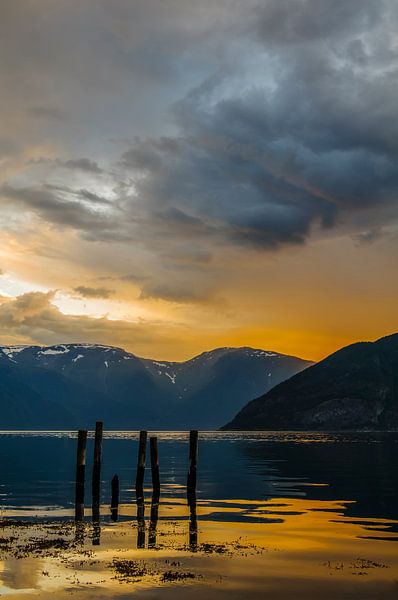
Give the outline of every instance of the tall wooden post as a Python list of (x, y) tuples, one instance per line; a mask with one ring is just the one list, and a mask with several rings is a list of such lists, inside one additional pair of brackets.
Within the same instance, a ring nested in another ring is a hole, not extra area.
[(147, 433), (146, 431), (140, 431), (139, 439), (138, 456), (137, 462), (136, 485), (135, 484), (136, 492), (136, 499), (137, 503), (144, 500), (144, 481), (145, 469), (146, 455)]
[(118, 517), (119, 495), (119, 478), (116, 473), (111, 480), (111, 517), (112, 521), (117, 521)]
[(197, 472), (198, 443), (198, 430), (190, 430), (189, 453), (189, 459), (190, 463), (187, 480), (187, 492), (188, 504), (191, 504), (192, 502), (196, 502), (196, 494)]
[(94, 449), (93, 467), (92, 476), (92, 499), (93, 521), (99, 521), (100, 515), (100, 498), (101, 476), (101, 466), (102, 446), (103, 424), (101, 421), (97, 421), (95, 430)]
[(159, 502), (160, 494), (160, 480), (159, 469), (158, 454), (157, 437), (150, 437), (150, 455), (151, 463), (152, 485), (152, 503)]
[(85, 476), (86, 454), (87, 430), (79, 430), (78, 433), (77, 452), (76, 467), (75, 501), (75, 520), (82, 520), (84, 516)]

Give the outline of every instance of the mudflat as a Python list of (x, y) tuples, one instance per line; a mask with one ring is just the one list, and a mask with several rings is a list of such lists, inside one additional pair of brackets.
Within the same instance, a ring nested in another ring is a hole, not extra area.
[(111, 522), (107, 516), (108, 507), (102, 506), (101, 524), (91, 522), (88, 515), (85, 522), (72, 522), (65, 513), (52, 515), (52, 520), (20, 520), (10, 512), (1, 522), (0, 559), (0, 594), (17, 599), (39, 598), (141, 598), (150, 600), (160, 598), (214, 598), (331, 599), (369, 598), (396, 599), (398, 590), (398, 566), (397, 537), (391, 522), (383, 519), (366, 520), (344, 516), (348, 503), (286, 498), (263, 501), (234, 500), (200, 501), (193, 515), (184, 500), (176, 498), (159, 503), (157, 520), (151, 520), (151, 505), (145, 505), (146, 521), (137, 521), (134, 505), (120, 506), (120, 522)]

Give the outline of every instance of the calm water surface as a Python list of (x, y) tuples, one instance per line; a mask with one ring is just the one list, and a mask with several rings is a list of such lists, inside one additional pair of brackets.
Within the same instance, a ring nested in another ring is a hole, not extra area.
[[(92, 520), (90, 490), (93, 435), (88, 442), (85, 522), (73, 522), (76, 432), (0, 432), (0, 595), (19, 600), (30, 600), (33, 594), (43, 600), (67, 600), (71, 594), (80, 600), (117, 599), (184, 600), (188, 595), (193, 600), (261, 600), (265, 597), (275, 600), (397, 600), (398, 591), (398, 434), (350, 433), (199, 433), (198, 498), (196, 509), (189, 509), (184, 495), (188, 462), (188, 433), (158, 432), (162, 492), (160, 505), (151, 506), (150, 468), (146, 474), (146, 504), (137, 512), (134, 487), (138, 432), (105, 432), (103, 448), (101, 523)], [(121, 485), (120, 519), (116, 522), (110, 521), (110, 480), (117, 472)]]
[[(281, 498), (345, 502), (344, 516), (357, 518), (390, 520), (389, 531), (397, 531), (398, 507), (398, 433), (341, 433), (203, 432), (199, 438), (198, 500), (221, 501), (263, 501)], [(76, 432), (0, 432), (0, 499), (3, 511), (18, 510), (19, 514), (40, 514), (41, 510), (71, 510), (73, 506), (76, 441)], [(134, 501), (134, 487), (138, 432), (105, 432), (103, 446), (102, 501), (105, 506), (109, 501), (109, 483), (115, 472), (119, 475), (121, 487), (121, 503), (128, 505)], [(168, 500), (184, 496), (188, 458), (188, 434), (184, 432), (159, 432), (158, 436), (162, 489), (162, 498)], [(90, 482), (93, 442), (92, 437), (88, 440), (87, 457), (87, 481)], [(240, 511), (237, 515), (220, 513), (219, 519), (252, 519)], [(146, 469), (146, 486), (150, 495), (150, 469)], [(90, 505), (90, 485), (87, 485), (86, 504)]]

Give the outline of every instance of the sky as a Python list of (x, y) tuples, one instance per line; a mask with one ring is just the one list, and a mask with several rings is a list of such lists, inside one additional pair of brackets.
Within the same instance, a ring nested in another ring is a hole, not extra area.
[(120, 346), (140, 356), (179, 361), (218, 346), (253, 346), (317, 360), (353, 341), (374, 339), (398, 331), (398, 5), (395, 0), (109, 0), (1, 0), (0, 11), (0, 344), (88, 342)]

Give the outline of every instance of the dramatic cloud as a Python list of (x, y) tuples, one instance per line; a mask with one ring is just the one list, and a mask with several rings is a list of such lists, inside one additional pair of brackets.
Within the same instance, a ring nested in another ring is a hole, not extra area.
[[(356, 213), (396, 202), (398, 183), (397, 155), (398, 137), (398, 54), (393, 33), (398, 21), (398, 11), (391, 0), (378, 3), (353, 0), (331, 4), (325, 0), (272, 0), (260, 5), (250, 4), (245, 27), (236, 25), (242, 16), (235, 8), (236, 22), (229, 20), (229, 27), (234, 27), (242, 42), (246, 39), (247, 49), (235, 69), (226, 61), (219, 63), (217, 72), (206, 78), (173, 105), (175, 135), (137, 138), (132, 147), (123, 153), (119, 165), (128, 176), (116, 168), (111, 171), (114, 199), (112, 210), (107, 214), (100, 214), (72, 198), (67, 201), (38, 188), (3, 186), (3, 194), (21, 201), (50, 222), (76, 228), (92, 239), (147, 241), (149, 237), (206, 240), (210, 243), (250, 244), (258, 248), (275, 249), (283, 245), (304, 243), (315, 229), (327, 230), (345, 221), (356, 223)], [(64, 160), (55, 159), (55, 165), (96, 175), (104, 172), (90, 157)], [(116, 2), (116, 16), (111, 27), (121, 27), (120, 17), (126, 9)], [(86, 188), (80, 196), (86, 199), (98, 197), (96, 192)], [(169, 22), (166, 18), (165, 43), (171, 44)], [(210, 26), (207, 17), (197, 28)], [(178, 3), (170, 3), (171, 11), (176, 10)], [(139, 17), (148, 18), (144, 7)], [(123, 40), (127, 32), (117, 29)]]
[[(321, 335), (330, 340), (358, 318), (358, 293), (368, 300), (367, 315), (372, 309), (369, 279), (385, 304), (371, 314), (376, 326), (367, 330), (374, 337), (398, 326), (387, 306), (395, 294), (392, 259), (398, 250), (398, 4), (393, 0), (215, 0), (152, 0), (79, 2), (75, 0), (3, 0), (0, 7), (0, 110), (3, 117), (0, 126), (0, 261), (6, 271), (0, 292), (20, 299), (2, 305), (4, 319), (25, 313), (23, 290), (58, 288), (65, 297), (74, 289), (74, 299), (65, 300), (65, 311), (90, 304), (92, 311), (109, 311), (109, 320), (62, 315), (49, 297), (33, 296), (31, 301), (48, 303), (38, 311), (44, 332), (53, 318), (58, 327), (50, 333), (37, 333), (36, 323), (11, 325), (15, 334), (62, 342), (62, 332), (80, 327), (88, 338), (98, 326), (106, 339), (123, 339), (120, 310), (129, 317), (145, 314), (145, 323), (127, 330), (139, 337), (152, 322), (184, 323), (195, 339), (204, 339), (203, 322), (218, 332), (222, 308), (223, 327), (281, 329), (289, 322), (290, 331), (312, 328), (311, 318), (319, 313), (330, 328)], [(337, 289), (328, 280), (342, 284), (344, 296), (337, 325), (334, 319), (335, 302), (324, 308)], [(322, 344), (313, 332), (317, 355)], [(352, 324), (351, 339), (359, 335)]]
[(398, 145), (398, 52), (393, 35), (393, 23), (398, 24), (398, 11), (390, 1), (382, 3), (383, 11), (373, 3), (281, 2), (267, 2), (261, 10), (257, 33), (264, 45), (263, 72), (253, 72), (253, 82), (237, 92), (240, 74), (229, 71), (211, 79), (191, 92), (173, 108), (179, 131), (178, 137), (140, 140), (123, 155), (123, 164), (139, 175), (136, 186), (138, 200), (154, 211), (162, 209), (165, 221), (174, 221), (179, 214), (181, 229), (195, 225), (202, 228), (204, 236), (216, 233), (231, 241), (250, 243), (258, 247), (275, 248), (286, 243), (302, 243), (309, 237), (314, 225), (326, 229), (346, 221), (355, 223), (357, 213), (397, 203), (398, 183), (397, 153)]

